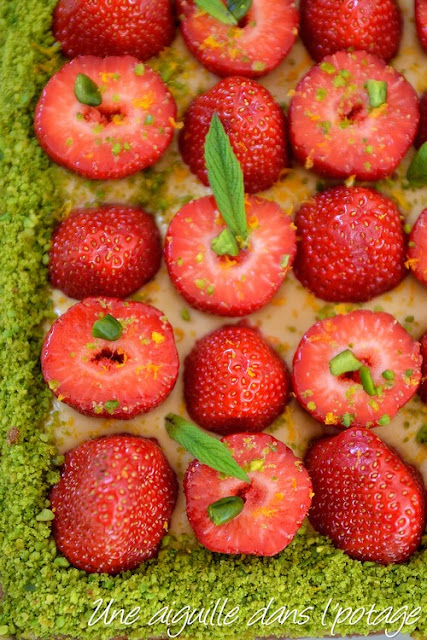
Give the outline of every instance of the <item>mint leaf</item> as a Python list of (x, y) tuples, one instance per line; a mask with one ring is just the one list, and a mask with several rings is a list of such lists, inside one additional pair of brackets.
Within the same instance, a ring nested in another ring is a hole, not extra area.
[(194, 0), (197, 7), (211, 16), (225, 24), (237, 26), (238, 22), (232, 13), (222, 4), (221, 0)]
[(246, 240), (248, 232), (245, 207), (243, 173), (224, 128), (216, 112), (213, 115), (205, 143), (205, 158), (209, 181), (218, 208), (228, 228), (237, 240)]
[(237, 256), (239, 253), (239, 247), (237, 242), (235, 238), (230, 229), (226, 228), (216, 237), (212, 240), (211, 244), (211, 248), (219, 255), (224, 255)]
[(387, 102), (387, 90), (388, 92), (387, 82), (383, 81), (371, 80), (367, 80), (364, 86), (367, 90), (369, 98), (369, 103), (372, 108), (376, 108)]
[(252, 0), (227, 0), (227, 7), (230, 12), (236, 19), (238, 21), (244, 17), (248, 12), (252, 4)]
[(422, 187), (427, 185), (427, 142), (425, 142), (419, 149), (413, 159), (408, 169), (407, 174), (407, 178), (411, 185), (415, 187)]
[(236, 462), (227, 446), (219, 440), (207, 434), (203, 431), (180, 416), (173, 414), (166, 415), (166, 428), (170, 437), (177, 442), (202, 463), (217, 471), (229, 476), (237, 478), (245, 482), (250, 483), (250, 478)]

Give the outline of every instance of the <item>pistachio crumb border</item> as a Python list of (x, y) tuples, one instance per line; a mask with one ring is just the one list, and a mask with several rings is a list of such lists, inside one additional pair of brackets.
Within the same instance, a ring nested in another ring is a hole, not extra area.
[[(427, 536), (420, 551), (406, 564), (386, 567), (353, 561), (307, 528), (302, 528), (291, 545), (276, 558), (230, 557), (211, 553), (202, 548), (187, 548), (187, 539), (167, 537), (158, 559), (120, 576), (88, 575), (70, 566), (58, 552), (50, 534), (49, 487), (57, 480), (59, 459), (52, 438), (43, 425), (50, 406), (50, 394), (44, 386), (39, 367), (43, 320), (51, 318), (46, 269), (50, 233), (61, 206), (49, 162), (39, 147), (32, 132), (32, 118), (35, 102), (46, 80), (59, 63), (50, 30), (51, 13), (57, 0), (3, 0), (0, 7), (1, 85), (0, 106), (0, 296), (0, 354), (2, 378), (0, 385), (1, 464), (0, 481), (0, 551), (0, 635), (14, 634), (22, 638), (50, 639), (59, 635), (84, 640), (104, 640), (114, 637), (142, 638), (166, 636), (163, 623), (148, 624), (153, 615), (169, 604), (177, 611), (186, 606), (197, 609), (228, 598), (228, 609), (239, 607), (239, 623), (215, 628), (214, 636), (221, 640), (270, 636), (322, 636), (330, 633), (333, 616), (332, 610), (321, 620), (328, 601), (347, 607), (377, 606), (377, 610), (421, 607), (423, 613), (418, 623), (403, 627), (402, 631), (427, 635)], [(278, 606), (300, 610), (313, 606), (308, 622), (300, 626), (290, 618), (283, 624), (247, 626), (247, 621), (273, 598)], [(117, 619), (109, 625), (87, 625), (99, 597), (129, 611), (140, 606), (141, 614), (137, 623), (126, 628)], [(204, 640), (212, 637), (212, 628), (198, 622), (184, 630), (180, 637)], [(364, 618), (357, 625), (340, 625), (339, 634), (373, 632)]]

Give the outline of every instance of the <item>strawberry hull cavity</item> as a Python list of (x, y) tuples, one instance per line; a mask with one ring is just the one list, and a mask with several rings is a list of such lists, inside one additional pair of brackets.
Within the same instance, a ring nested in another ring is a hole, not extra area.
[(395, 56), (399, 47), (402, 31), (402, 16), (399, 8), (394, 0), (359, 0), (355, 2), (351, 0), (302, 0), (300, 5), (301, 13), (301, 37), (312, 58), (318, 62), (326, 56), (345, 49), (364, 50), (381, 58), (388, 60)]
[(314, 497), (309, 513), (310, 522), (319, 533), (330, 537), (335, 545), (356, 559), (386, 564), (406, 561), (419, 546), (425, 525), (425, 490), (420, 474), (414, 467), (407, 465), (370, 430), (361, 428), (352, 428), (332, 438), (321, 439), (312, 446), (306, 457), (305, 462), (313, 484)]
[(178, 486), (175, 474), (158, 445), (153, 440), (127, 435), (117, 435), (88, 441), (66, 454), (60, 480), (52, 490), (50, 498), (55, 517), (53, 521), (53, 534), (58, 548), (74, 566), (87, 572), (115, 574), (133, 569), (156, 555), (160, 543), (167, 530), (175, 504)]
[[(149, 411), (164, 401), (174, 387), (178, 375), (179, 361), (175, 346), (172, 328), (160, 310), (139, 302), (129, 302), (111, 298), (89, 298), (73, 306), (55, 321), (44, 342), (41, 359), (42, 371), (46, 382), (57, 398), (85, 415), (123, 419), (132, 419), (135, 415)], [(94, 324), (101, 320), (115, 331), (117, 321), (121, 329), (112, 337), (94, 337)]]
[(311, 69), (298, 84), (291, 102), (289, 116), (292, 146), (297, 159), (308, 168), (323, 176), (334, 178), (345, 178), (353, 176), (359, 180), (373, 181), (386, 177), (395, 170), (413, 142), (419, 122), (418, 98), (413, 88), (405, 78), (382, 60), (362, 51), (347, 53), (342, 51), (325, 58), (322, 62)]
[(372, 188), (337, 186), (320, 193), (300, 206), (295, 219), (299, 238), (297, 255), (294, 267), (296, 277), (318, 297), (333, 302), (357, 302), (366, 301), (389, 290), (398, 285), (405, 275), (405, 240), (399, 212), (394, 203), (387, 197)]
[[(51, 158), (60, 164), (90, 179), (122, 178), (152, 165), (159, 159), (172, 140), (176, 113), (176, 104), (167, 87), (158, 74), (130, 56), (98, 58), (91, 56), (82, 56), (69, 62), (49, 80), (36, 107), (35, 120), (35, 131), (41, 145)], [(78, 74), (85, 76), (85, 83), (92, 81), (98, 89), (101, 102), (96, 107), (80, 102), (75, 93)]]
[(220, 76), (225, 76), (237, 74), (249, 77), (258, 77), (264, 75), (276, 67), (286, 57), (295, 41), (298, 33), (299, 15), (294, 0), (253, 0), (250, 9), (241, 21), (235, 25), (225, 24), (199, 8), (193, 0), (178, 0), (178, 7), (181, 18), (181, 30), (186, 44), (190, 51), (206, 68)]
[(401, 407), (414, 396), (421, 379), (421, 363), (420, 346), (390, 314), (365, 310), (359, 310), (346, 314), (318, 322), (305, 333), (294, 356), (292, 381), (293, 389), (300, 404), (320, 422), (342, 428), (351, 426), (380, 426), (388, 424)]
[(408, 261), (407, 263), (415, 277), (423, 284), (427, 286), (427, 209), (424, 209), (418, 218), (411, 232), (408, 248)]
[(72, 298), (82, 299), (91, 296), (104, 295), (125, 298), (149, 281), (157, 272), (161, 264), (162, 251), (160, 235), (153, 217), (139, 208), (118, 206), (104, 206), (94, 209), (75, 209), (59, 226), (54, 233), (50, 253), (49, 275), (51, 283)]
[(253, 193), (267, 189), (276, 181), (287, 164), (286, 135), (284, 115), (280, 107), (268, 90), (254, 80), (234, 76), (221, 81), (206, 93), (194, 99), (185, 116), (184, 126), (179, 139), (180, 148), (183, 159), (204, 184), (209, 185), (204, 154), (204, 146), (213, 113), (217, 113), (224, 127), (243, 172), (246, 192)]
[(235, 317), (249, 314), (267, 304), (278, 290), (292, 265), (296, 251), (296, 236), (291, 220), (276, 203), (252, 196), (245, 197), (246, 210), (249, 232), (248, 247), (235, 257), (217, 255), (211, 248), (212, 241), (226, 227), (212, 197), (208, 196), (186, 204), (174, 217), (166, 234), (165, 253), (166, 264), (173, 284), (190, 305), (197, 309), (219, 315)]
[[(226, 476), (195, 460), (187, 470), (184, 481), (188, 518), (199, 542), (212, 551), (231, 554), (246, 554), (262, 556), (273, 556), (281, 551), (292, 541), (308, 511), (311, 501), (311, 481), (303, 464), (286, 445), (267, 434), (247, 434), (243, 433), (224, 437), (222, 441), (228, 446), (238, 464), (247, 471), (251, 484)], [(241, 497), (245, 503), (240, 514), (228, 523), (217, 525), (212, 522), (208, 514), (208, 507), (219, 500), (228, 497)]]
[(53, 30), (56, 40), (60, 42), (62, 50), (70, 58), (80, 55), (90, 55), (101, 56), (130, 54), (143, 61), (155, 55), (171, 43), (174, 33), (174, 22), (170, 0), (104, 0), (93, 2), (86, 0), (60, 0), (55, 10), (53, 18)]
[(241, 431), (257, 432), (266, 428), (284, 411), (289, 391), (289, 374), (285, 363), (279, 356), (265, 341), (257, 330), (245, 325), (221, 327), (199, 340), (185, 360), (184, 383), (184, 392), (187, 409), (191, 417), (202, 427), (224, 435)]

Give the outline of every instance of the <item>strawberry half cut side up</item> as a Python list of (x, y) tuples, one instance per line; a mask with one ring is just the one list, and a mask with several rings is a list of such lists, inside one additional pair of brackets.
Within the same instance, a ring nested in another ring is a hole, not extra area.
[[(227, 436), (221, 440), (228, 447), (237, 463), (248, 473), (250, 483), (222, 474), (197, 460), (191, 463), (184, 477), (184, 488), (187, 504), (187, 516), (199, 542), (212, 551), (230, 554), (247, 554), (261, 556), (274, 556), (288, 546), (299, 529), (311, 503), (312, 487), (309, 476), (302, 463), (287, 446), (270, 435), (262, 433), (255, 434), (243, 433)], [(209, 517), (208, 508), (222, 498), (241, 498), (244, 504), (240, 514), (224, 524), (217, 525)]]
[(419, 39), (421, 45), (427, 53), (427, 0), (415, 0), (415, 12), (416, 26)]
[(53, 15), (53, 32), (56, 40), (61, 43), (61, 47), (67, 57), (72, 58), (83, 55), (93, 55), (102, 57), (110, 55), (116, 56), (130, 54), (144, 61), (155, 55), (171, 43), (174, 35), (174, 21), (171, 0), (165, 0), (97, 0), (93, 2), (86, 0), (59, 0)]
[(173, 389), (178, 375), (179, 363), (172, 328), (161, 311), (144, 303), (108, 298), (88, 298), (73, 306), (54, 322), (43, 344), (41, 360), (43, 376), (46, 382), (57, 398), (85, 415), (129, 420), (138, 414), (147, 412), (163, 402)]
[(410, 83), (400, 74), (382, 60), (363, 51), (348, 53), (342, 51), (327, 57), (308, 72), (298, 84), (290, 104), (289, 119), (292, 146), (297, 159), (307, 168), (323, 176), (333, 178), (346, 178), (353, 176), (359, 180), (374, 181), (388, 176), (395, 170), (414, 141), (419, 121), (418, 97)]
[(154, 277), (160, 267), (162, 252), (160, 234), (153, 216), (138, 208), (118, 205), (105, 205), (94, 209), (79, 209), (72, 211), (54, 232), (50, 253), (49, 274), (51, 283), (72, 298), (81, 299), (91, 296), (105, 295), (111, 297), (125, 298), (137, 290)]
[(370, 430), (362, 428), (352, 428), (335, 436), (319, 440), (310, 449), (305, 460), (313, 485), (314, 497), (309, 513), (310, 522), (319, 533), (330, 537), (334, 544), (352, 557), (362, 561), (371, 561), (386, 564), (406, 561), (416, 550), (420, 544), (426, 520), (425, 488), (420, 474), (412, 465), (408, 465)]
[(178, 0), (178, 12), (181, 17), (181, 31), (187, 47), (203, 66), (219, 76), (240, 75), (248, 77), (258, 77), (266, 74), (279, 65), (289, 52), (297, 37), (299, 21), (299, 13), (294, 0), (253, 0), (249, 9), (245, 16), (234, 24), (226, 24), (199, 8), (194, 0)]
[(87, 441), (65, 454), (65, 461), (59, 482), (52, 489), (50, 498), (55, 517), (53, 521), (53, 534), (58, 548), (75, 567), (90, 573), (96, 572), (114, 574), (136, 568), (144, 561), (156, 556), (161, 540), (167, 531), (176, 501), (178, 486), (175, 474), (157, 443), (150, 439), (126, 435), (115, 435)]
[(395, 0), (340, 0), (301, 0), (300, 8), (301, 12), (301, 36), (305, 46), (314, 60), (319, 63), (325, 56), (344, 49), (364, 50), (387, 61), (394, 57), (397, 53), (401, 39), (403, 22), (401, 11)]
[(427, 286), (427, 208), (422, 211), (411, 231), (408, 247), (408, 259), (407, 264), (416, 278), (423, 284)]
[[(35, 111), (35, 132), (42, 147), (53, 160), (69, 169), (90, 179), (104, 179), (121, 178), (151, 166), (159, 159), (172, 140), (177, 109), (174, 99), (160, 76), (131, 56), (98, 58), (91, 56), (81, 56), (68, 63), (50, 79), (43, 91)], [(80, 81), (84, 88), (78, 91)]]
[(351, 426), (380, 426), (388, 424), (398, 411), (416, 392), (421, 379), (421, 363), (420, 346), (397, 321), (393, 316), (387, 313), (358, 310), (315, 323), (304, 335), (294, 355), (292, 381), (297, 400), (314, 418), (326, 424), (344, 428)]
[(288, 398), (290, 379), (286, 364), (264, 339), (258, 330), (243, 324), (232, 326), (224, 326), (201, 338), (195, 345), (185, 361), (184, 382), (184, 392), (187, 409), (193, 420), (202, 427), (224, 435), (244, 431), (256, 432), (267, 428), (284, 410)]
[(248, 247), (240, 252), (238, 256), (218, 255), (211, 247), (212, 242), (226, 227), (213, 196), (207, 196), (186, 204), (173, 218), (166, 235), (165, 250), (165, 260), (172, 283), (179, 292), (192, 307), (210, 313), (224, 316), (237, 317), (249, 314), (266, 305), (279, 289), (292, 265), (296, 251), (296, 234), (291, 220), (276, 203), (253, 196), (245, 196), (246, 215), (250, 232)]

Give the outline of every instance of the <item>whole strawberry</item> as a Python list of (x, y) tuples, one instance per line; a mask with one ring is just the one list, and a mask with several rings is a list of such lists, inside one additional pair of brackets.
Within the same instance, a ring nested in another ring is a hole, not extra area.
[(93, 572), (114, 574), (133, 569), (156, 555), (160, 543), (167, 530), (176, 501), (177, 483), (175, 474), (157, 443), (152, 440), (128, 435), (115, 435), (87, 441), (66, 454), (60, 480), (51, 491), (50, 500), (55, 516), (53, 523), (53, 534), (58, 548), (74, 566), (87, 572)]
[(53, 30), (55, 38), (60, 42), (63, 52), (70, 58), (81, 55), (108, 56), (130, 54), (143, 61), (155, 55), (171, 43), (174, 33), (174, 24), (171, 0), (59, 0), (53, 16)]
[(420, 343), (421, 341), (421, 353), (423, 361), (422, 366), (422, 378), (418, 393), (423, 401), (427, 404), (427, 330), (422, 337)]
[(92, 296), (102, 295), (125, 298), (141, 287), (156, 274), (160, 266), (162, 251), (160, 235), (153, 217), (139, 208), (116, 205), (107, 205), (92, 209), (78, 209), (73, 211), (59, 226), (54, 233), (50, 253), (49, 274), (52, 285), (60, 289), (70, 297), (80, 299)]
[(421, 45), (427, 53), (427, 0), (415, 0), (415, 12), (416, 26), (419, 39)]
[(420, 119), (419, 126), (416, 138), (415, 137), (414, 145), (417, 149), (423, 145), (427, 140), (427, 91), (424, 91), (420, 99)]
[(233, 76), (221, 81), (206, 93), (195, 98), (187, 111), (179, 140), (181, 153), (184, 160), (203, 183), (208, 186), (208, 180), (204, 154), (204, 146), (213, 113), (217, 113), (229, 137), (231, 144), (243, 171), (245, 192), (254, 193), (267, 189), (278, 179), (287, 162), (285, 121), (282, 110), (268, 90), (255, 81), (243, 77)]
[(301, 12), (301, 37), (312, 58), (317, 62), (321, 61), (324, 57), (340, 50), (349, 49), (364, 50), (387, 61), (395, 56), (398, 50), (401, 38), (403, 25), (401, 12), (395, 0), (357, 0), (301, 0), (300, 8)]
[(314, 496), (309, 514), (310, 522), (319, 533), (330, 537), (335, 545), (355, 559), (386, 564), (406, 561), (420, 544), (426, 520), (425, 488), (420, 475), (413, 467), (408, 465), (370, 430), (362, 428), (352, 428), (336, 436), (322, 439), (312, 446), (306, 457), (305, 463), (313, 483)]
[(295, 221), (297, 226), (299, 242), (294, 268), (297, 278), (318, 297), (333, 302), (359, 302), (366, 301), (397, 286), (405, 274), (405, 248), (404, 235), (399, 213), (394, 203), (387, 197), (372, 188), (337, 186), (318, 194), (301, 206), (297, 213)]
[(200, 426), (221, 434), (227, 434), (245, 431), (255, 432), (265, 430), (284, 409), (289, 395), (289, 374), (285, 363), (267, 343), (256, 329), (243, 325), (221, 327), (199, 340), (185, 360), (184, 381), (184, 392), (187, 409), (190, 415)]
[(226, 10), (224, 1), (223, 20), (218, 19), (217, 11), (211, 14), (209, 10), (209, 2), (203, 6), (194, 0), (177, 0), (178, 8), (181, 21), (181, 29), (184, 40), (191, 53), (210, 71), (221, 76), (239, 74), (248, 77), (256, 77), (263, 76), (279, 65), (289, 52), (296, 39), (298, 33), (299, 15), (295, 0), (253, 0), (249, 3), (232, 3), (238, 11), (239, 4), (247, 7), (243, 14), (239, 12), (238, 17)]

